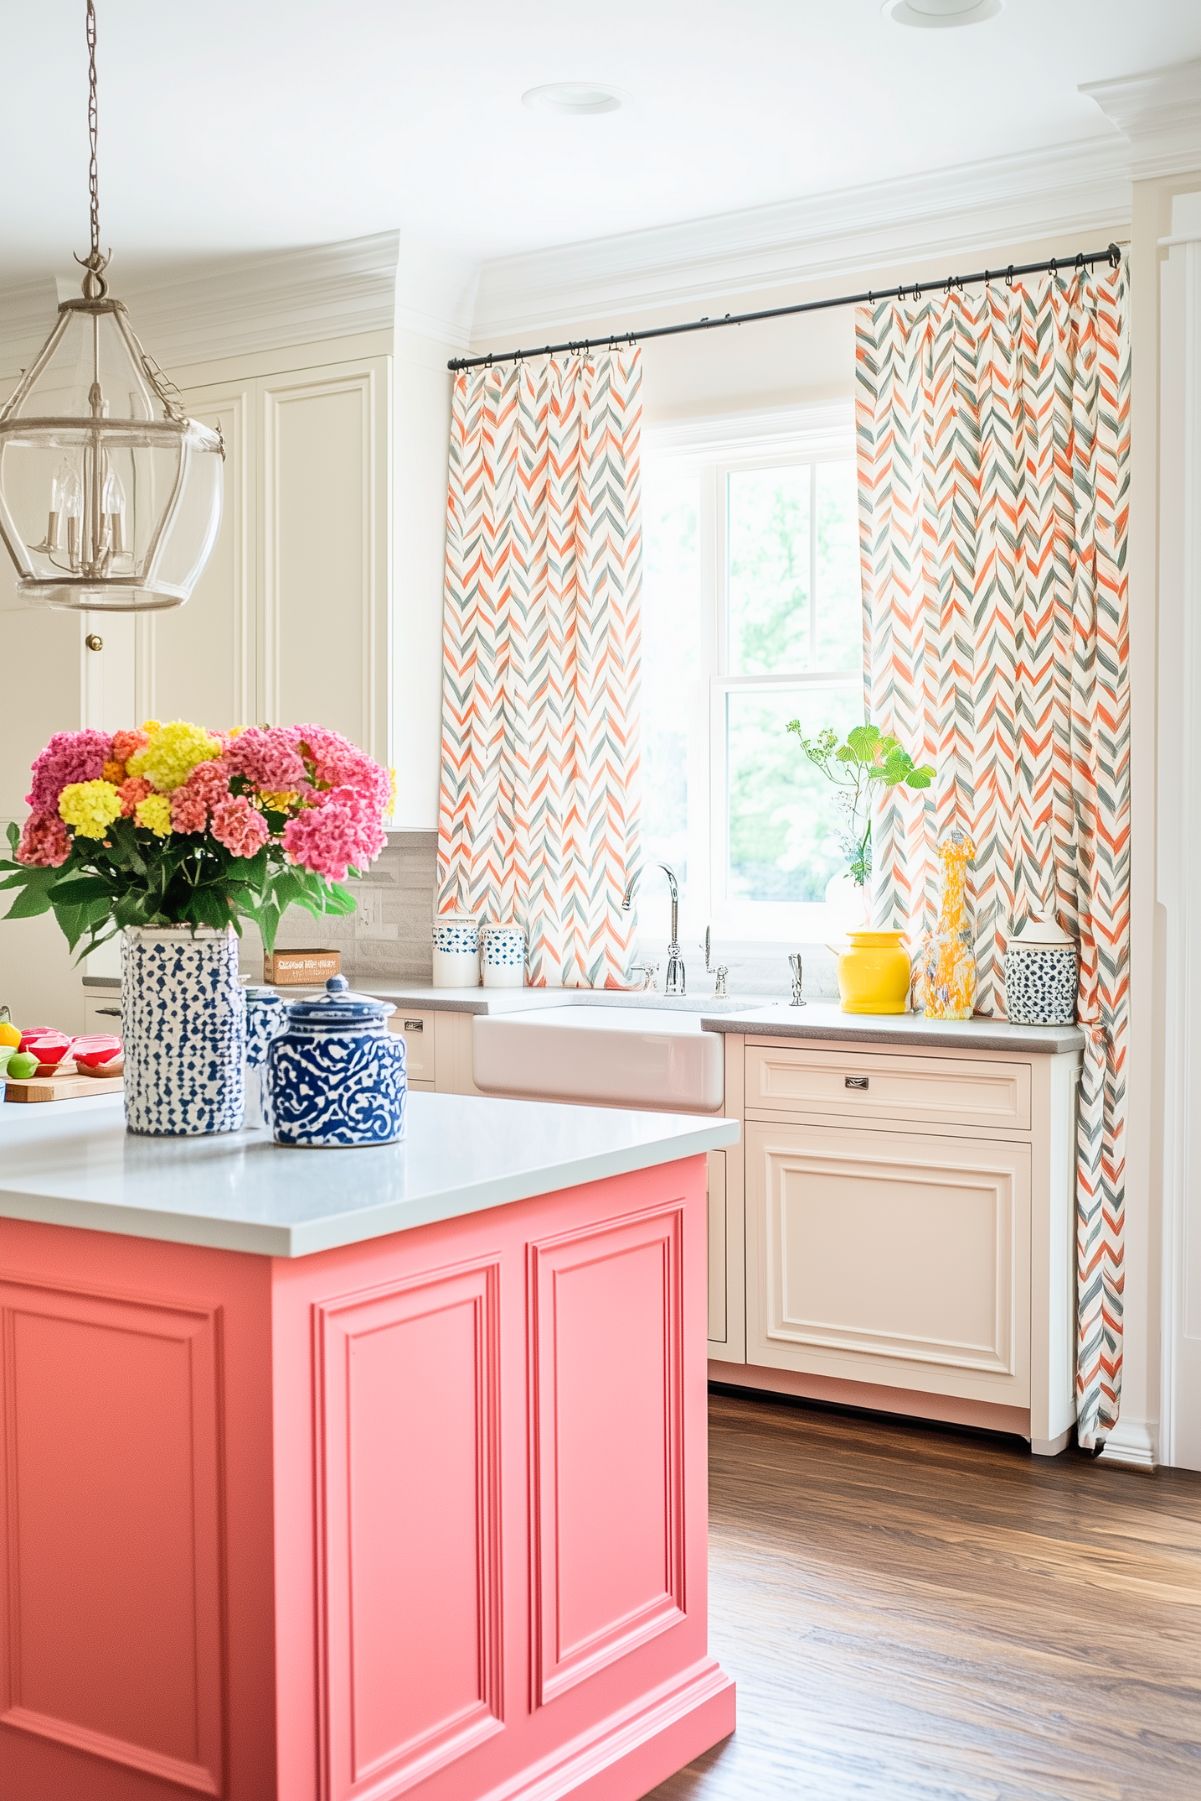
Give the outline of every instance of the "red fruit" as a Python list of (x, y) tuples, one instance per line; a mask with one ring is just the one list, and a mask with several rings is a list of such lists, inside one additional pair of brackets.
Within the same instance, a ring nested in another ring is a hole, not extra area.
[(38, 1058), (38, 1074), (52, 1073), (67, 1056), (74, 1042), (71, 1036), (50, 1028), (29, 1028), (22, 1033), (19, 1051), (30, 1053)]
[(93, 1069), (120, 1059), (122, 1055), (122, 1044), (120, 1038), (107, 1034), (94, 1034), (75, 1039), (73, 1047), (73, 1056), (77, 1067)]

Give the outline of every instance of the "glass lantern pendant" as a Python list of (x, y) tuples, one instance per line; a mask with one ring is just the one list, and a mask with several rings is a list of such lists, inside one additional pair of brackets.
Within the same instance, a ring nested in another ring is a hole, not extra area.
[(188, 599), (212, 549), (220, 523), (224, 448), (220, 433), (185, 416), (177, 393), (141, 347), (121, 302), (109, 296), (104, 274), (109, 258), (100, 251), (96, 157), (97, 126), (94, 0), (86, 0), (89, 81), (91, 250), (78, 260), (85, 271), (81, 297), (64, 301), (45, 345), (0, 413), (0, 537), (18, 572), (18, 593), (31, 602), (62, 608), (138, 611), (178, 606)]

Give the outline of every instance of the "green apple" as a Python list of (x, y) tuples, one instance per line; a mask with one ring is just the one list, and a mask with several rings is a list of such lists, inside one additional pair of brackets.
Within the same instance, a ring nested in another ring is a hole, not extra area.
[(39, 1064), (37, 1056), (31, 1052), (16, 1051), (8, 1058), (6, 1074), (10, 1077), (20, 1079), (29, 1078), (36, 1074)]

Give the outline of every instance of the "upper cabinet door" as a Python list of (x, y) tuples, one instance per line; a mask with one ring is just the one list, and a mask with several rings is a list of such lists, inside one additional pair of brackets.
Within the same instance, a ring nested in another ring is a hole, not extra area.
[(218, 539), (187, 605), (142, 617), (140, 627), (147, 680), (139, 698), (146, 715), (164, 719), (185, 718), (218, 730), (256, 722), (262, 717), (256, 666), (254, 538), (255, 507), (251, 479), (253, 463), (249, 436), (255, 411), (252, 385), (196, 388), (185, 397), (190, 415), (222, 432), (225, 446), (223, 509)]
[(260, 557), (262, 688), (264, 717), (273, 721), (318, 721), (344, 733), (383, 762), (388, 762), (390, 358), (379, 356), (258, 381), (262, 488), (259, 542)]

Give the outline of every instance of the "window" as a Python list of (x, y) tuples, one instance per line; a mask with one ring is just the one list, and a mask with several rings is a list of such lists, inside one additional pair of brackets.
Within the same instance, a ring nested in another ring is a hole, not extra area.
[(806, 761), (787, 723), (797, 717), (810, 733), (827, 724), (844, 731), (863, 717), (861, 615), (852, 426), (849, 406), (793, 414), (786, 420), (726, 422), (721, 431), (648, 433), (644, 459), (644, 834), (647, 856), (670, 863), (681, 877), (689, 908), (689, 937), (698, 936), (706, 919), (727, 942), (821, 937), (827, 928), (826, 887), (844, 868), (841, 811), (833, 789)]

